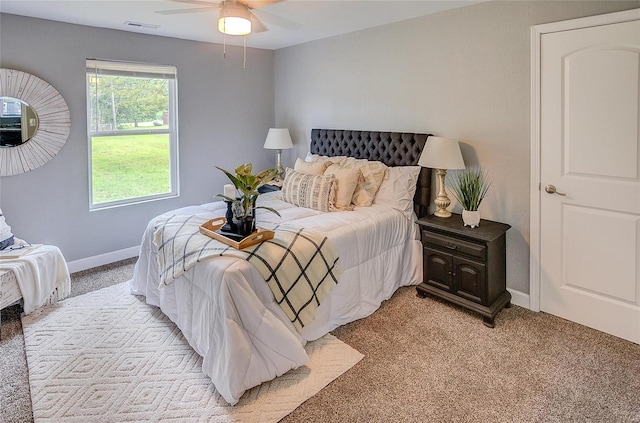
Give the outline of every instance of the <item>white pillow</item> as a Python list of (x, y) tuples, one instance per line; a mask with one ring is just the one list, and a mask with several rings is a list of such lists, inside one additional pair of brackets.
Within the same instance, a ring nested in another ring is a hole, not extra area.
[(356, 168), (347, 168), (336, 164), (332, 164), (325, 170), (324, 175), (334, 175), (336, 179), (336, 196), (334, 205), (336, 210), (353, 210), (353, 206), (351, 204), (352, 197), (362, 175), (361, 171)]
[(383, 181), (374, 199), (374, 204), (380, 204), (387, 205), (402, 212), (410, 221), (413, 217), (413, 198), (415, 194), (417, 181), (421, 168), (420, 166), (397, 166), (388, 168), (387, 173), (388, 177)]
[(14, 244), (14, 237), (11, 231), (11, 227), (7, 224), (1, 209), (0, 210), (0, 250), (10, 246)]
[(313, 162), (309, 162), (305, 161), (298, 157), (294, 166), (294, 170), (298, 172), (309, 174), (318, 175), (323, 175), (325, 170), (331, 165), (331, 162), (326, 161), (326, 162), (317, 161)]

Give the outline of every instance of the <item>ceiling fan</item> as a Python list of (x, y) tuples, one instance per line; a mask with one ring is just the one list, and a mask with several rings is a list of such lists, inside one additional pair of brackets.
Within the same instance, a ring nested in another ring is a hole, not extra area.
[(299, 24), (258, 9), (261, 7), (280, 2), (284, 0), (225, 0), (218, 2), (213, 2), (202, 0), (169, 0), (175, 2), (197, 5), (203, 7), (197, 7), (181, 9), (163, 10), (154, 12), (165, 15), (192, 13), (209, 12), (218, 12), (219, 16), (218, 21), (218, 30), (227, 35), (246, 35), (253, 32), (261, 32), (269, 30), (262, 22), (294, 30), (300, 28)]

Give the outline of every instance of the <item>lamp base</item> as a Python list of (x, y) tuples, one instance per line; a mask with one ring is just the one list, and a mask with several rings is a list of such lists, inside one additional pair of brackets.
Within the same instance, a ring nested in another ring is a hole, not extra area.
[(445, 209), (439, 209), (433, 214), (437, 217), (443, 218), (447, 218), (451, 217), (452, 213)]
[(277, 175), (274, 179), (276, 180), (274, 181), (280, 181), (284, 180), (285, 172), (285, 170), (281, 163), (281, 160), (282, 150), (278, 148), (277, 152), (276, 165)]
[(439, 184), (439, 191), (437, 196), (434, 202), (437, 207), (437, 211), (433, 214), (438, 217), (445, 218), (449, 218), (452, 214), (447, 209), (451, 202), (447, 195), (445, 187), (445, 178), (447, 171), (446, 169), (436, 169), (436, 174), (438, 178)]

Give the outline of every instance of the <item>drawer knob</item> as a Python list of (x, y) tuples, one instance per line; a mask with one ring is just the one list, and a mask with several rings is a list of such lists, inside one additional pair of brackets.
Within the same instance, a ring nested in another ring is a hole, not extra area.
[(455, 244), (450, 242), (445, 242), (445, 246), (449, 249), (455, 250), (459, 247)]

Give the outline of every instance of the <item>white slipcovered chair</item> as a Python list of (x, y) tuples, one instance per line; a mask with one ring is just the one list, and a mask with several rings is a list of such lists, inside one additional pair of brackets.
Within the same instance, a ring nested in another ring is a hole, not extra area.
[(0, 209), (0, 310), (17, 303), (21, 302), (25, 315), (45, 305), (53, 303), (64, 298), (70, 294), (70, 277), (65, 259), (58, 247), (50, 245), (30, 244), (16, 237), (12, 233)]

